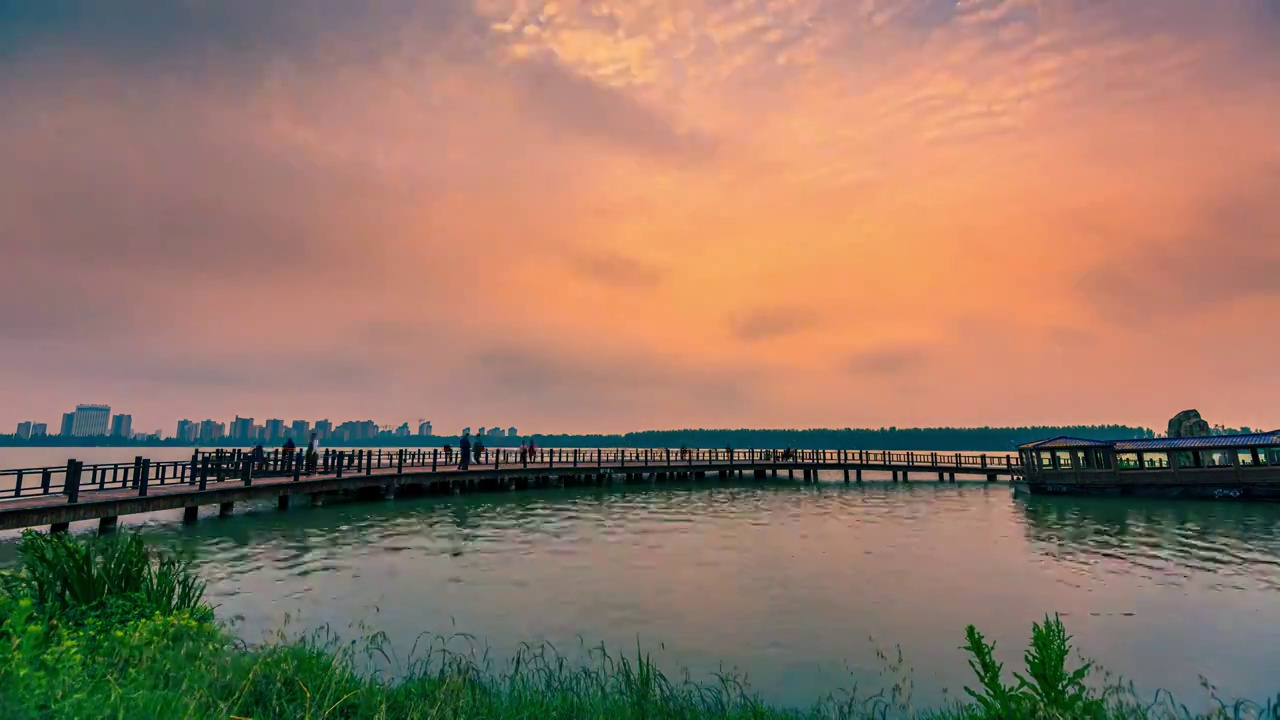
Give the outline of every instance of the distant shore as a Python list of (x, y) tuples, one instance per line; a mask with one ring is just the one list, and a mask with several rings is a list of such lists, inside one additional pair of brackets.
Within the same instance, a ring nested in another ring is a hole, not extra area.
[[(929, 451), (1013, 451), (1019, 444), (1062, 435), (1103, 440), (1155, 437), (1152, 429), (1119, 425), (1060, 426), (957, 428), (802, 429), (707, 429), (633, 432), (624, 434), (538, 434), (514, 437), (485, 436), (478, 438), (487, 448), (511, 448), (531, 440), (538, 446), (552, 448), (673, 448), (683, 446), (695, 448), (757, 448), (914, 450)], [(174, 439), (132, 439), (101, 437), (71, 438), (52, 436), (24, 439), (14, 435), (0, 435), (0, 447), (193, 447), (251, 447), (259, 443), (272, 447), (279, 446), (284, 439), (260, 440), (222, 438), (214, 441), (190, 442)], [(459, 444), (459, 436), (399, 436), (383, 432), (375, 437), (356, 440), (325, 438), (321, 444), (330, 447), (381, 447), (430, 448)], [(296, 443), (304, 445), (306, 438), (295, 438)]]

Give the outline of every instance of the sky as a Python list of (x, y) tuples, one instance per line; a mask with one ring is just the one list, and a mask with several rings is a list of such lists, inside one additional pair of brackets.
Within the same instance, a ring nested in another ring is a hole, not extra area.
[(1194, 406), (1213, 424), (1280, 426), (1280, 0), (296, 0), (14, 0), (0, 3), (0, 331), (0, 423), (56, 420), (76, 403), (103, 402), (134, 416), (134, 429), (172, 431), (177, 418), (432, 420), (438, 432), (498, 423), (531, 432), (613, 432), (652, 428), (997, 425), (1124, 422), (1161, 428), (1172, 414)]

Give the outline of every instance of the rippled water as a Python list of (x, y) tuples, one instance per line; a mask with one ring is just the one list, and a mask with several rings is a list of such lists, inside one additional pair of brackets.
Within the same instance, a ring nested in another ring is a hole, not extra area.
[[(899, 645), (913, 673), (917, 699), (927, 704), (959, 692), (970, 677), (959, 646), (968, 622), (996, 640), (1006, 665), (1018, 664), (1032, 621), (1060, 611), (1083, 651), (1149, 690), (1164, 686), (1199, 704), (1198, 676), (1207, 675), (1224, 693), (1261, 699), (1280, 690), (1274, 671), (1280, 642), (1280, 506), (1013, 497), (1007, 485), (917, 483), (904, 485), (678, 488), (536, 492), (306, 508), (278, 514), (271, 506), (182, 528), (177, 511), (148, 517), (146, 531), (152, 540), (180, 545), (194, 552), (222, 618), (242, 617), (241, 633), (253, 639), (293, 615), (309, 627), (329, 623), (343, 630), (360, 621), (385, 632), (405, 655), (420, 633), (470, 632), (484, 638), (499, 657), (523, 641), (548, 640), (565, 650), (586, 642), (634, 652), (637, 641), (670, 669), (689, 667), (697, 677), (726, 666), (746, 670), (753, 686), (772, 701), (805, 704), (835, 689), (883, 684), (874, 647)], [(12, 561), (12, 542), (0, 545), (0, 562)]]

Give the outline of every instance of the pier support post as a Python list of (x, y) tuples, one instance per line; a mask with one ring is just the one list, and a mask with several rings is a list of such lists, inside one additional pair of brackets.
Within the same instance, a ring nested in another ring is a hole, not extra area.
[(777, 468), (776, 467), (772, 469), (772, 478), (774, 478), (775, 479), (779, 477)]
[(952, 472), (950, 473), (949, 474), (949, 482), (955, 483), (956, 479), (956, 473)]
[(848, 467), (843, 468), (843, 481), (846, 485), (850, 483), (850, 472)]
[(101, 535), (109, 534), (113, 532), (117, 529), (118, 521), (118, 516), (107, 516), (99, 519), (98, 532)]
[(991, 482), (997, 482), (997, 475), (993, 473), (988, 473), (986, 476), (986, 481), (990, 483)]
[(68, 531), (69, 527), (69, 522), (55, 522), (50, 527), (50, 534), (64, 533)]
[(940, 471), (939, 473), (938, 471), (938, 481), (941, 482), (945, 482), (945, 473)]
[(198, 518), (199, 509), (198, 506), (188, 506), (184, 508), (183, 519), (183, 524), (192, 524), (196, 522)]
[(311, 503), (313, 507), (319, 507), (323, 506), (324, 502), (323, 493), (313, 493), (310, 495), (311, 499)]
[(281, 511), (288, 510), (290, 503), (290, 495), (286, 494), (278, 496), (277, 505), (277, 509)]
[(909, 482), (909, 472), (903, 469), (902, 474), (902, 481), (905, 482)]
[(234, 506), (234, 502), (225, 502), (219, 504), (219, 517), (227, 517), (232, 514)]
[(855, 471), (855, 480), (857, 484), (861, 484), (863, 482), (862, 469), (858, 467)]
[(892, 471), (892, 481), (895, 483), (899, 482), (899, 474), (897, 470), (893, 470), (895, 471)]

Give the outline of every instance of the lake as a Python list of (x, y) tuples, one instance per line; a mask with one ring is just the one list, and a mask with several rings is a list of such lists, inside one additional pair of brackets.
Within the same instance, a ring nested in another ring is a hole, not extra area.
[[(1149, 692), (1163, 686), (1194, 706), (1206, 701), (1198, 676), (1205, 675), (1226, 695), (1263, 699), (1276, 692), (1274, 662), (1280, 642), (1280, 505), (1014, 497), (1007, 484), (912, 482), (844, 486), (833, 473), (818, 485), (671, 486), (475, 495), (275, 510), (274, 504), (242, 509), (223, 520), (209, 507), (195, 526), (180, 525), (181, 510), (122, 519), (122, 525), (142, 528), (150, 541), (190, 550), (222, 619), (237, 619), (242, 636), (253, 640), (285, 622), (312, 628), (328, 624), (351, 636), (357, 623), (388, 633), (399, 654), (407, 655), (419, 634), (468, 632), (485, 640), (499, 658), (524, 641), (547, 641), (573, 655), (583, 642), (634, 653), (637, 642), (668, 670), (686, 668), (702, 679), (722, 666), (746, 671), (752, 686), (770, 701), (803, 706), (833, 690), (885, 685), (875, 647), (902, 648), (920, 704), (934, 704), (972, 681), (960, 650), (965, 625), (972, 623), (994, 640), (1007, 669), (1020, 665), (1032, 622), (1059, 611), (1081, 650)], [(0, 535), (0, 565), (13, 563), (15, 532)], [(132, 458), (136, 449), (96, 449)], [(82, 453), (86, 462), (115, 459)]]

